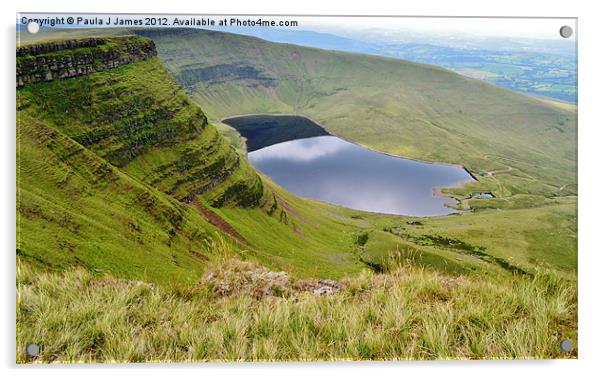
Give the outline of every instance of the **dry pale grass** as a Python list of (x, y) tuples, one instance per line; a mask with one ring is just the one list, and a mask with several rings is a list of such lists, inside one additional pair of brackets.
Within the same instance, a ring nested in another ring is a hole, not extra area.
[[(575, 282), (562, 279), (551, 273), (541, 272), (532, 278), (504, 276), (446, 276), (434, 271), (406, 264), (386, 274), (367, 273), (345, 280), (336, 294), (321, 296), (313, 295), (313, 281), (297, 281), (285, 273), (270, 271), (254, 264), (233, 259), (224, 259), (212, 266), (203, 280), (193, 287), (164, 287), (115, 279), (109, 276), (99, 278), (82, 269), (56, 273), (40, 272), (22, 262), (18, 268), (17, 343), (17, 362), (104, 362), (290, 360), (473, 359), (519, 359), (576, 357), (577, 351), (567, 354), (560, 352), (559, 341), (569, 338), (576, 345), (577, 327), (577, 294)], [(23, 351), (28, 343), (39, 343), (42, 351), (37, 359), (28, 359)]]

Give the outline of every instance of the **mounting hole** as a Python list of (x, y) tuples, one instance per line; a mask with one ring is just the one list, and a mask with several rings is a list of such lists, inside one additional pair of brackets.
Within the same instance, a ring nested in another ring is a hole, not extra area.
[(26, 354), (31, 357), (35, 357), (39, 355), (40, 351), (40, 347), (36, 344), (28, 344), (26, 347)]
[(565, 352), (569, 352), (573, 350), (573, 346), (570, 340), (564, 340), (560, 342), (560, 349)]
[(565, 25), (560, 28), (559, 32), (562, 38), (569, 38), (571, 37), (573, 33), (573, 29), (569, 26), (567, 25)]
[(34, 34), (38, 32), (40, 28), (40, 27), (38, 23), (34, 21), (31, 21), (27, 23), (27, 31), (30, 33)]

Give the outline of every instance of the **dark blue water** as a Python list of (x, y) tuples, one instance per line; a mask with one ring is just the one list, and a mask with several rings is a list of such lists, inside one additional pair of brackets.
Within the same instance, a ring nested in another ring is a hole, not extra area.
[(474, 179), (461, 167), (423, 162), (395, 157), (372, 151), (333, 136), (319, 136), (277, 143), (249, 153), (248, 158), (255, 167), (272, 178), (277, 183), (291, 192), (303, 197), (316, 199), (354, 209), (383, 213), (416, 216), (446, 215), (457, 211), (444, 205), (453, 204), (455, 200), (435, 194), (435, 188), (458, 186)]

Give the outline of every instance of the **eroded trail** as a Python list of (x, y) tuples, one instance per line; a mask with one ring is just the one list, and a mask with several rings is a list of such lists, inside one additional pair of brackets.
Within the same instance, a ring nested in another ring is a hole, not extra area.
[(239, 233), (225, 220), (220, 216), (205, 206), (201, 203), (195, 200), (191, 204), (194, 208), (198, 209), (201, 213), (210, 223), (238, 241), (246, 245), (249, 245), (249, 242)]

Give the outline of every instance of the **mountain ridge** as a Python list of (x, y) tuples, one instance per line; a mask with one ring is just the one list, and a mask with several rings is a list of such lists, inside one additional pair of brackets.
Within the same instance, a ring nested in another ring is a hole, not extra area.
[[(18, 182), (17, 218), (18, 224), (18, 255), (48, 266), (80, 264), (92, 269), (109, 270), (118, 276), (141, 277), (141, 273), (154, 281), (190, 279), (202, 273), (210, 244), (228, 236), (201, 211), (185, 204), (194, 198), (210, 205), (259, 207), (266, 193), (259, 177), (219, 135), (199, 108), (188, 100), (178, 85), (158, 62), (153, 42), (140, 36), (90, 39), (32, 46), (20, 51), (17, 63), (24, 84), (17, 90)], [(168, 158), (154, 159), (152, 154), (161, 151)]]

